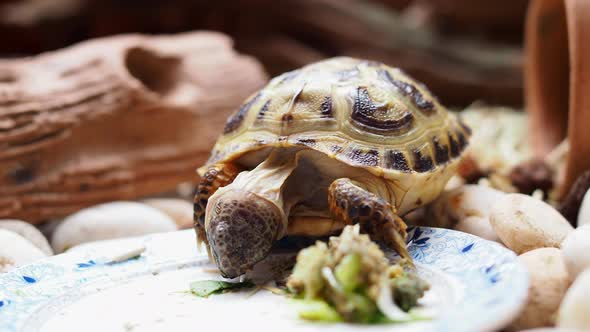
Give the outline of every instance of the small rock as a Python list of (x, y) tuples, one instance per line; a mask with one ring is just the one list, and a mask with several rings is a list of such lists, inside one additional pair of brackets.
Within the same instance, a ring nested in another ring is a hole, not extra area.
[(585, 225), (580, 227), (579, 227), (569, 234), (561, 244), (561, 248), (569, 275), (572, 281), (584, 270), (590, 267), (590, 225)]
[(476, 185), (466, 185), (451, 191), (443, 193), (438, 199), (428, 206), (428, 220), (437, 221), (430, 226), (453, 228), (485, 238), (494, 241), (500, 241), (489, 223), (489, 215), (492, 204), (506, 194), (505, 193), (485, 186)]
[(470, 216), (461, 220), (455, 225), (454, 229), (460, 231), (478, 236), (487, 240), (498, 242), (501, 242), (499, 238), (493, 228), (492, 228), (488, 218), (479, 217), (475, 216)]
[[(584, 221), (580, 220), (580, 215), (582, 215), (582, 209), (584, 205), (586, 210), (590, 210), (590, 201), (586, 199), (586, 203), (583, 202), (585, 197), (590, 187), (590, 169), (584, 172), (576, 179), (558, 208), (558, 209), (567, 220), (569, 220), (572, 225), (581, 225), (585, 222), (590, 223), (590, 220), (586, 217)], [(583, 213), (589, 217), (590, 217), (590, 211)]]
[(67, 217), (56, 227), (51, 240), (55, 252), (59, 253), (79, 244), (95, 241), (126, 237), (138, 236), (153, 233), (173, 231), (177, 229), (176, 224), (170, 217), (158, 210), (147, 205), (135, 202), (125, 202), (121, 201), (102, 204), (87, 208)]
[(18, 234), (28, 240), (46, 254), (50, 256), (53, 255), (53, 251), (46, 238), (36, 227), (26, 222), (18, 220), (7, 219), (5, 220), (0, 220), (0, 229), (8, 230)]
[(587, 269), (579, 275), (567, 292), (561, 304), (558, 315), (558, 326), (565, 328), (576, 329), (582, 331), (590, 331), (590, 269)]
[(555, 248), (542, 248), (533, 250), (519, 256), (519, 260), (527, 269), (529, 273), (530, 279), (529, 293), (526, 306), (515, 321), (509, 326), (509, 331), (519, 331), (523, 329), (528, 329), (542, 327), (553, 326), (555, 314), (557, 311), (569, 284), (567, 271), (560, 250)]
[(0, 229), (0, 272), (6, 272), (11, 269), (20, 265), (31, 262), (46, 257), (46, 254), (22, 236), (14, 232), (3, 229)]
[(546, 194), (552, 189), (554, 176), (553, 171), (549, 165), (542, 159), (538, 159), (534, 158), (517, 165), (512, 169), (509, 176), (512, 183), (521, 193), (531, 195), (535, 190), (540, 189)]
[(190, 202), (182, 199), (168, 198), (154, 198), (152, 199), (146, 199), (142, 201), (144, 203), (159, 210), (164, 213), (170, 217), (176, 222), (178, 229), (188, 229), (193, 227), (193, 204)]
[(519, 194), (506, 194), (499, 199), (492, 207), (490, 215), (490, 221), (493, 228), (504, 244), (509, 248), (519, 254), (538, 248), (551, 247), (559, 248), (564, 238), (574, 229), (567, 220), (556, 210), (546, 203), (527, 195)]

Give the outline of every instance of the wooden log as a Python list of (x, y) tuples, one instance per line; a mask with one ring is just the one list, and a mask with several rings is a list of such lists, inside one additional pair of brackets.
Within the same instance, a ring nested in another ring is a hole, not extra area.
[(172, 189), (182, 181), (197, 181), (195, 168), (204, 162), (227, 117), (246, 97), (264, 84), (268, 78), (259, 63), (253, 59), (236, 53), (229, 38), (219, 33), (196, 32), (176, 35), (150, 37), (139, 35), (126, 35), (89, 41), (66, 49), (29, 58), (0, 61), (0, 218), (19, 218), (33, 223), (66, 215), (79, 209), (102, 201), (130, 199)]

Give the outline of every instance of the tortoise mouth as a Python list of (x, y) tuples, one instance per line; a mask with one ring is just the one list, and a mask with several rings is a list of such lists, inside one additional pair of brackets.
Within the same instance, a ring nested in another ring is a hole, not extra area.
[(207, 236), (210, 248), (216, 264), (224, 277), (233, 278), (241, 275), (252, 269), (254, 265), (266, 257), (269, 253), (274, 242), (282, 231), (283, 224), (282, 219), (282, 213), (277, 206), (268, 200), (252, 192), (237, 190), (223, 191), (218, 197), (212, 197), (211, 207), (208, 211), (206, 223)]

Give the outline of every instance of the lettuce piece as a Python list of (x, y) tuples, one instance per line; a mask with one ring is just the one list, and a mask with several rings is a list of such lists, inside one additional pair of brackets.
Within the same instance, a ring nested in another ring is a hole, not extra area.
[(402, 275), (392, 279), (391, 284), (394, 300), (399, 307), (404, 311), (407, 312), (412, 308), (416, 306), (419, 300), (429, 288), (429, 284), (423, 280), (414, 272), (405, 271)]
[(199, 297), (203, 297), (205, 298), (212, 294), (217, 294), (233, 290), (248, 288), (254, 287), (254, 284), (248, 281), (235, 283), (223, 281), (211, 280), (203, 280), (201, 281), (195, 281), (190, 284), (191, 293)]
[(321, 275), (321, 269), (326, 263), (328, 256), (328, 248), (326, 244), (321, 242), (317, 242), (316, 245), (304, 249), (298, 254), (297, 263), (294, 268), (293, 272), (287, 284), (288, 290), (295, 294), (302, 295), (306, 299), (311, 299), (319, 297), (321, 291), (324, 287), (324, 281)]
[(341, 317), (336, 310), (323, 300), (296, 300), (295, 302), (299, 307), (298, 313), (300, 318), (311, 321), (328, 322), (341, 322), (342, 318)]
[(361, 256), (357, 253), (353, 253), (344, 257), (340, 263), (336, 267), (334, 273), (337, 280), (346, 292), (352, 292), (360, 286), (361, 280), (360, 271), (361, 273)]

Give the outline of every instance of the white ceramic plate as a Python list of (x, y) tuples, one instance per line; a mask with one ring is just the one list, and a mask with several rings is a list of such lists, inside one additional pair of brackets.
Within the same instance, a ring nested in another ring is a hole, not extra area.
[[(248, 291), (211, 296), (205, 299), (196, 297), (187, 292), (191, 281), (220, 278), (212, 270), (205, 254), (196, 250), (194, 232), (186, 231), (92, 244), (0, 275), (0, 332), (31, 331), (55, 332), (74, 331), (204, 331), (208, 329), (219, 331), (248, 331), (252, 329), (282, 331), (336, 330), (341, 331), (368, 329), (376, 331), (494, 331), (506, 325), (517, 313), (525, 301), (528, 285), (527, 275), (512, 252), (497, 244), (463, 233), (450, 230), (420, 227), (412, 229), (409, 234), (409, 250), (418, 266), (419, 273), (431, 283), (431, 289), (421, 301), (422, 305), (436, 312), (436, 318), (427, 322), (370, 326), (346, 324), (318, 324), (299, 320), (294, 307), (286, 298), (264, 290), (256, 292)], [(102, 264), (105, 251), (137, 247), (143, 244), (147, 249), (141, 257), (117, 264)]]

